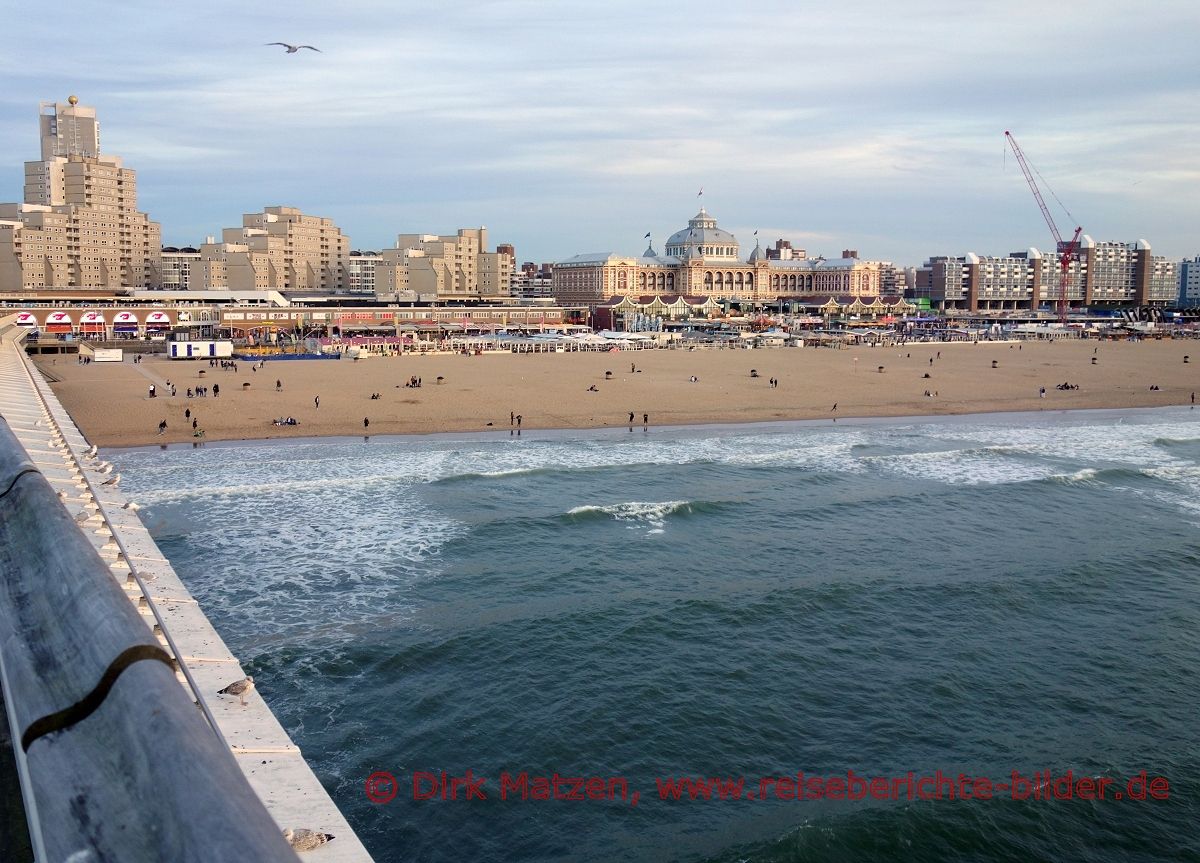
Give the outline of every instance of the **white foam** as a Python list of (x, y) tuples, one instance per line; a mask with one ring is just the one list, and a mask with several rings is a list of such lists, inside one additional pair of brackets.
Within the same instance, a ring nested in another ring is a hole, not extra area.
[(615, 521), (632, 522), (630, 529), (637, 529), (643, 526), (648, 526), (647, 536), (665, 533), (665, 523), (668, 516), (674, 513), (688, 510), (691, 506), (690, 501), (668, 501), (664, 502), (628, 502), (606, 505), (588, 505), (576, 507), (568, 511), (569, 516), (590, 513), (601, 513), (611, 516)]

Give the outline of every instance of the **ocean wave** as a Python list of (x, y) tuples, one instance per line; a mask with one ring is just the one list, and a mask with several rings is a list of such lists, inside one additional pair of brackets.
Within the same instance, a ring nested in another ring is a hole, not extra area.
[(573, 508), (564, 514), (565, 521), (576, 523), (594, 520), (612, 520), (620, 522), (630, 522), (632, 527), (649, 526), (648, 534), (660, 534), (664, 532), (666, 519), (673, 515), (687, 515), (716, 512), (726, 505), (718, 502), (695, 501), (638, 502), (634, 501), (607, 505), (586, 505)]
[(887, 456), (865, 456), (858, 459), (861, 463), (905, 477), (957, 485), (996, 485), (1029, 482), (1046, 478), (1054, 472), (1052, 466), (1034, 461), (1033, 456), (1024, 446), (998, 444), (985, 446), (898, 454)]

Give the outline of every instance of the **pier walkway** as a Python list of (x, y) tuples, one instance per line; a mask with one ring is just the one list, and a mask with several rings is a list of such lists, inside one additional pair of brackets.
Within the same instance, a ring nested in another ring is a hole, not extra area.
[[(0, 414), (35, 468), (56, 492), (61, 504), (96, 551), (131, 604), (171, 660), (177, 680), (222, 745), (231, 752), (244, 777), (279, 829), (302, 828), (333, 834), (336, 840), (304, 854), (304, 859), (320, 863), (370, 863), (369, 854), (258, 692), (252, 692), (244, 707), (236, 697), (218, 696), (217, 691), (247, 675), (164, 557), (114, 479), (118, 475), (98, 457), (58, 401), (43, 376), (32, 366), (20, 343), (22, 332), (0, 320)], [(31, 472), (28, 465), (12, 476), (0, 477), (7, 486), (22, 474)], [(5, 692), (10, 701), (20, 693)]]

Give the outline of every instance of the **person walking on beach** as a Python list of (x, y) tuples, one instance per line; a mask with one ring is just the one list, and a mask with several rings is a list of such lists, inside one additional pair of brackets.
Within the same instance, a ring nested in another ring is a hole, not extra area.
[(369, 427), (369, 418), (364, 417), (363, 424), (365, 429)]
[(1195, 397), (1196, 395), (1194, 391), (1191, 394), (1191, 409), (1194, 410), (1195, 401)]
[(212, 387), (212, 391), (214, 398), (219, 397), (219, 384), (214, 384)]
[(276, 392), (281, 392), (282, 390), (282, 383), (280, 379), (277, 379), (276, 384)]
[(511, 411), (510, 412), (510, 426), (516, 425), (515, 424), (515, 412)]
[(190, 408), (189, 408), (185, 410), (185, 419), (190, 419), (191, 417), (191, 412)]
[(167, 421), (164, 419), (159, 422), (158, 428), (158, 434), (162, 436), (167, 428)]
[(831, 408), (831, 412), (835, 412), (837, 409), (838, 403), (835, 402)]
[(518, 428), (520, 428), (522, 423), (522, 415), (516, 415), (515, 420), (516, 418), (516, 424)]
[(319, 396), (315, 396), (317, 397), (314, 397), (314, 409), (319, 409)]
[(643, 416), (643, 424), (644, 428), (648, 428), (648, 413), (644, 413)]
[(1045, 398), (1045, 395), (1046, 391), (1044, 386), (1040, 388), (1039, 393), (1039, 397), (1043, 399)]
[(198, 425), (198, 421), (195, 417), (192, 420), (192, 427), (194, 431), (197, 429)]
[(630, 425), (633, 425), (635, 421), (635, 413), (630, 411), (628, 421)]

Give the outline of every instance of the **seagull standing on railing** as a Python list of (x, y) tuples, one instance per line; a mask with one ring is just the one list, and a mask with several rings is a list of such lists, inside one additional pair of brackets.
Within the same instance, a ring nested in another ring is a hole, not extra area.
[(296, 53), (301, 49), (307, 48), (321, 53), (320, 49), (310, 45), (293, 45), (281, 42), (276, 42), (274, 43), (264, 43), (268, 46), (274, 46), (276, 45), (285, 47), (287, 54)]
[(295, 851), (305, 851), (312, 850), (326, 844), (334, 839), (334, 835), (305, 828), (283, 829), (283, 836)]
[(218, 691), (218, 694), (224, 694), (238, 696), (242, 705), (246, 706), (246, 696), (254, 690), (254, 681), (252, 676), (248, 676), (243, 679), (235, 682)]

